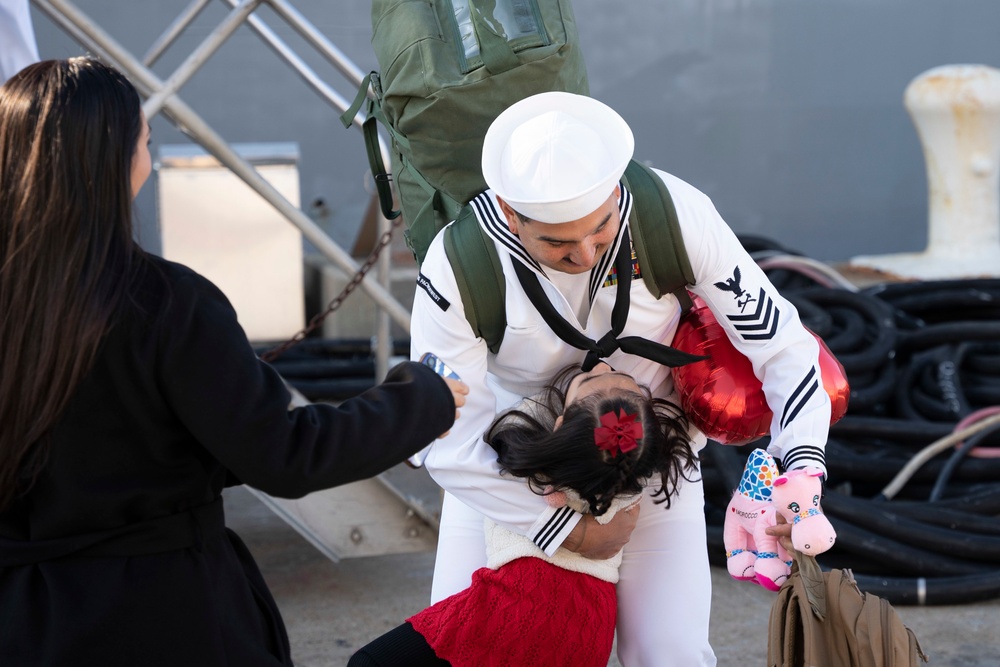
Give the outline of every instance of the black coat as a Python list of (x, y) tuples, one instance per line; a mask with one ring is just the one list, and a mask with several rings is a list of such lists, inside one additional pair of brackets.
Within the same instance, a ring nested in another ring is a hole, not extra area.
[(102, 344), (96, 362), (53, 431), (49, 457), (33, 488), (0, 515), (0, 662), (1, 666), (86, 665), (143, 667), (291, 665), (283, 623), (250, 554), (236, 535), (223, 527), (221, 490), (238, 480), (275, 496), (291, 497), (369, 477), (405, 459), (451, 426), (456, 408), (446, 384), (427, 367), (408, 362), (395, 368), (383, 384), (337, 407), (321, 404), (289, 410), (290, 396), (276, 372), (256, 358), (226, 298), (209, 281), (179, 265), (154, 258), (126, 310)]

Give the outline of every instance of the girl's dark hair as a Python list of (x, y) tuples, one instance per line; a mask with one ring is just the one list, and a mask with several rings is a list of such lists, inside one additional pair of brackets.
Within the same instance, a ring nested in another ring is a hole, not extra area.
[[(578, 366), (563, 370), (538, 400), (533, 400), (526, 409), (510, 410), (496, 419), (484, 438), (498, 452), (498, 460), (504, 472), (525, 479), (536, 493), (545, 494), (548, 486), (554, 490), (571, 489), (589, 504), (590, 511), (596, 516), (603, 514), (616, 496), (641, 493), (647, 480), (659, 473), (660, 483), (653, 496), (668, 507), (681, 479), (692, 480), (688, 475), (696, 470), (696, 459), (687, 436), (687, 421), (680, 409), (669, 401), (651, 397), (647, 388), (640, 388), (641, 392), (594, 393), (575, 401), (564, 411), (566, 387), (580, 371)], [(628, 414), (640, 414), (643, 427), (643, 436), (636, 449), (615, 455), (595, 445), (595, 429), (599, 427), (601, 414), (622, 411)], [(553, 424), (560, 413), (564, 417), (561, 426), (553, 431)]]
[(145, 257), (133, 240), (131, 168), (142, 125), (140, 99), (132, 84), (118, 71), (91, 58), (39, 62), (24, 69), (0, 87), (0, 511), (33, 483), (48, 454), (47, 436), (81, 380), (93, 364), (96, 352), (127, 292), (128, 281)]

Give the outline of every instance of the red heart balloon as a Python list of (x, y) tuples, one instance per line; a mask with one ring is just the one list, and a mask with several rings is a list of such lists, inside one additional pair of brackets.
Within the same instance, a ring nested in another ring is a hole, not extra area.
[[(739, 445), (754, 441), (768, 433), (773, 414), (767, 404), (760, 380), (755, 376), (750, 361), (734, 347), (711, 311), (700, 299), (695, 299), (695, 305), (682, 316), (672, 346), (687, 353), (709, 356), (707, 360), (671, 369), (682, 406), (691, 422), (712, 439), (723, 444)], [(830, 397), (832, 405), (831, 424), (840, 419), (846, 412), (849, 399), (849, 387), (843, 367), (819, 336), (810, 331), (819, 343), (819, 362), (824, 388)]]

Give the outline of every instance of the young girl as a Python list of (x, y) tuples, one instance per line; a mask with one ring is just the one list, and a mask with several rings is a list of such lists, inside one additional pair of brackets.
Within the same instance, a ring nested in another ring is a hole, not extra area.
[[(475, 572), (470, 588), (435, 604), (356, 652), (348, 667), (426, 666), (489, 667), (536, 665), (578, 667), (607, 667), (616, 625), (616, 588), (621, 552), (609, 560), (592, 560), (561, 547), (551, 558), (528, 539), (488, 520), (486, 527), (488, 566)], [(603, 363), (585, 374), (574, 368), (563, 371), (541, 395), (500, 416), (485, 435), (505, 473), (526, 479), (531, 488), (556, 506), (567, 504), (579, 511), (590, 512), (603, 524), (620, 511), (635, 512), (640, 495), (648, 485), (657, 501), (668, 507), (679, 482), (697, 468), (687, 437), (687, 423), (679, 409), (665, 400), (651, 398), (647, 389)]]

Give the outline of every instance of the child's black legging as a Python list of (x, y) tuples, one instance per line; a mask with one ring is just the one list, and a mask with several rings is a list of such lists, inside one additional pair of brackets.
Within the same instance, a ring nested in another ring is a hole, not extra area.
[(405, 623), (374, 640), (357, 651), (348, 662), (347, 667), (450, 667), (450, 663), (437, 657), (422, 635), (415, 630), (409, 623)]

